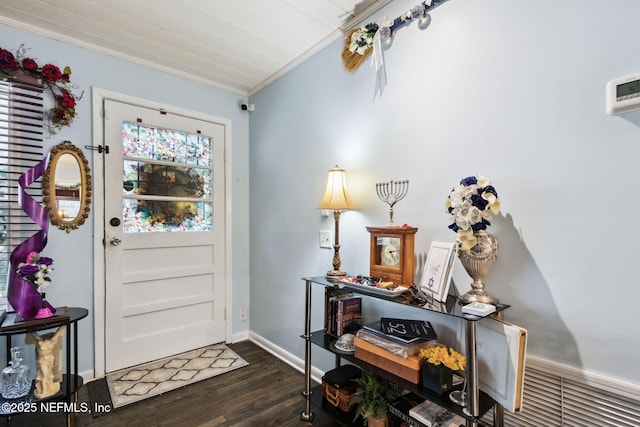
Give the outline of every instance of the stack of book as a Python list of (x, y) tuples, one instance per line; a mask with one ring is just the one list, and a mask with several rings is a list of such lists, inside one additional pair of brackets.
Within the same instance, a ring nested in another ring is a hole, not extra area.
[(425, 399), (425, 401), (411, 408), (408, 415), (413, 419), (418, 421), (417, 427), (427, 426), (425, 427), (454, 427), (465, 426), (466, 422), (464, 418), (454, 413), (453, 413), (431, 401)]
[(362, 326), (362, 316), (361, 311), (362, 305), (362, 301), (361, 297), (355, 296), (351, 293), (327, 288), (325, 296), (325, 323), (324, 327), (325, 333), (339, 337), (346, 333), (356, 333)]
[(437, 339), (437, 335), (430, 322), (404, 319), (381, 318), (380, 321), (365, 324), (357, 337), (402, 357), (415, 356), (426, 341)]
[(382, 331), (386, 334), (400, 339), (409, 340), (419, 339), (428, 340), (432, 340), (437, 339), (437, 335), (430, 322), (422, 320), (399, 319), (382, 317), (380, 323)]
[(409, 393), (402, 396), (395, 401), (390, 403), (388, 408), (391, 415), (390, 420), (390, 427), (462, 427), (466, 426), (466, 420), (462, 417), (443, 408), (436, 404), (413, 393)]

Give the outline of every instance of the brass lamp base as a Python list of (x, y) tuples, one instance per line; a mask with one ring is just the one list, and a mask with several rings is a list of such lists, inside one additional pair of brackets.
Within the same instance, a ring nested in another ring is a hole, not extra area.
[(339, 270), (333, 269), (335, 270), (330, 270), (325, 274), (328, 276), (346, 276), (347, 274), (346, 272)]

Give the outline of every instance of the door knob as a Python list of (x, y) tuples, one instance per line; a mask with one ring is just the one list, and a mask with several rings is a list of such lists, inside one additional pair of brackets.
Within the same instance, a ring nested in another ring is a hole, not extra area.
[(110, 244), (113, 246), (117, 246), (121, 244), (121, 240), (119, 238), (115, 238), (115, 237), (110, 239)]

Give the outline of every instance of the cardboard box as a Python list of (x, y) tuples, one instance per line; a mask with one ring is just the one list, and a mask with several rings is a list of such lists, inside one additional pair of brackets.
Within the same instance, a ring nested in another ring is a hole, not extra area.
[(421, 360), (419, 356), (412, 356), (405, 358), (396, 355), (382, 348), (356, 337), (354, 341), (355, 347), (355, 357), (387, 371), (412, 383), (417, 384), (421, 382), (420, 372)]

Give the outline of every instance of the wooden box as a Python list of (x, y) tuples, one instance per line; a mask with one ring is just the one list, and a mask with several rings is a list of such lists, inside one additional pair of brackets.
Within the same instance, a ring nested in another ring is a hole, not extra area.
[(405, 358), (396, 355), (382, 348), (356, 337), (354, 341), (355, 347), (355, 357), (387, 371), (412, 383), (417, 384), (421, 382), (420, 370), (421, 364), (421, 358), (418, 356), (412, 356)]

